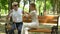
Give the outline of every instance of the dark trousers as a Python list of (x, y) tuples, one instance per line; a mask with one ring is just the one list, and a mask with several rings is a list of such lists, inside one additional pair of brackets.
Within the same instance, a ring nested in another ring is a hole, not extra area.
[(11, 29), (10, 31), (9, 29), (9, 34), (13, 34), (13, 33), (16, 27), (18, 31), (18, 34), (21, 34), (21, 31), (23, 23), (21, 22), (17, 23), (19, 22), (15, 22), (14, 24), (14, 21)]

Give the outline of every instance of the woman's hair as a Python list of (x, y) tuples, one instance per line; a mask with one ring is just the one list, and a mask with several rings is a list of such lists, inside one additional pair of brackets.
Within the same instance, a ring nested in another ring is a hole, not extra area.
[(36, 10), (36, 7), (35, 3), (31, 3), (30, 5)]

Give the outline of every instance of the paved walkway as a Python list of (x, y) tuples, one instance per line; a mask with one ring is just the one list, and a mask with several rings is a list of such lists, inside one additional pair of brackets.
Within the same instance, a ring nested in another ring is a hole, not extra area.
[(1, 34), (6, 34), (4, 33), (0, 33)]
[(5, 33), (0, 31), (0, 34), (5, 34)]

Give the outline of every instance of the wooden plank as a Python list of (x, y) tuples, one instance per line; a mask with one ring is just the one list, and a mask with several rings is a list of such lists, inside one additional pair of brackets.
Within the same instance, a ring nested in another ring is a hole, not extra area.
[[(58, 16), (38, 16), (38, 19), (39, 23), (54, 23), (54, 24), (58, 22), (57, 18), (58, 20)], [(24, 22), (32, 22), (31, 17), (27, 17), (29, 18), (27, 20), (24, 16), (23, 21)]]
[(50, 33), (51, 31), (52, 30), (45, 28), (47, 29), (33, 29), (27, 30), (30, 32), (46, 32)]

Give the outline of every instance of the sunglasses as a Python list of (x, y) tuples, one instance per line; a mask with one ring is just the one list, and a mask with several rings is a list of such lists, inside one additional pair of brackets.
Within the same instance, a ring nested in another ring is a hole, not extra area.
[(16, 6), (18, 5), (13, 5)]

